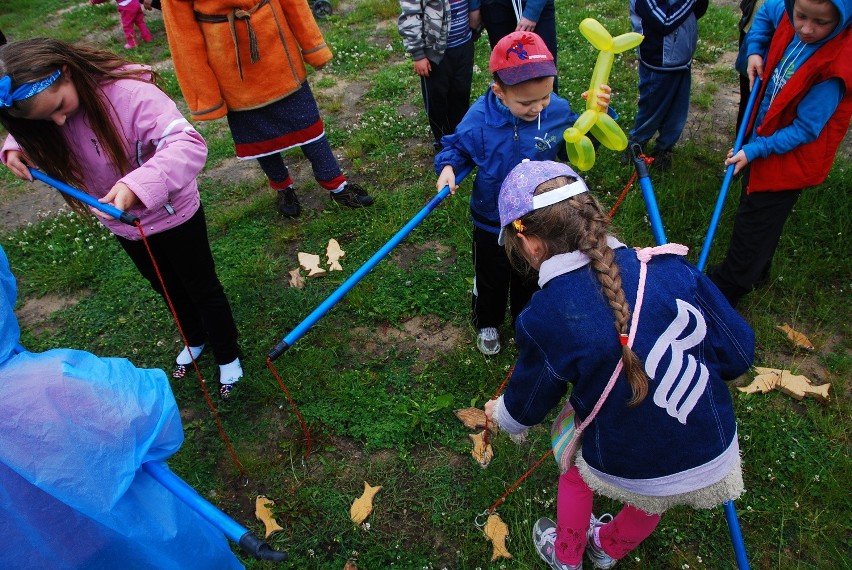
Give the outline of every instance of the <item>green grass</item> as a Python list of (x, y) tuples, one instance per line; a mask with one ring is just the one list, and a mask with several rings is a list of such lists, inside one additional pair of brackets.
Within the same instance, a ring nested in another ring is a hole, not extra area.
[[(508, 545), (515, 559), (490, 563), (491, 548), (474, 523), (548, 448), (546, 429), (534, 428), (528, 445), (516, 446), (505, 435), (494, 438), (495, 460), (484, 471), (471, 459), (468, 433), (451, 410), (482, 404), (495, 393), (514, 361), (514, 345), (490, 360), (477, 353), (469, 320), (471, 277), (469, 182), (434, 211), (274, 364), (311, 429), (314, 451), (307, 459), (300, 425), (265, 362), (266, 354), (428, 202), (435, 193), (431, 146), (419, 87), (396, 31), (397, 2), (374, 0), (356, 3), (347, 14), (339, 4), (321, 26), (337, 57), (326, 69), (310, 76), (334, 148), (345, 158), (350, 177), (370, 187), (377, 204), (360, 212), (332, 205), (310, 178), (298, 180), (302, 195), (313, 200), (296, 222), (278, 217), (259, 168), (255, 178), (232, 183), (202, 175), (201, 186), (213, 252), (240, 329), (246, 376), (235, 400), (219, 407), (220, 417), (247, 475), (235, 469), (193, 377), (171, 383), (184, 418), (186, 441), (169, 465), (203, 495), (259, 535), (264, 527), (253, 517), (254, 499), (261, 492), (275, 501), (274, 513), (284, 530), (269, 541), (291, 553), (290, 569), (339, 569), (350, 556), (366, 569), (524, 569), (542, 567), (527, 537), (536, 518), (555, 515), (556, 469), (548, 459), (498, 506), (511, 531)], [(747, 490), (736, 505), (753, 569), (821, 569), (850, 567), (848, 488), (849, 458), (849, 217), (850, 160), (840, 157), (825, 185), (804, 193), (785, 228), (768, 287), (746, 298), (741, 310), (758, 335), (756, 365), (808, 371), (816, 382), (832, 381), (831, 402), (796, 401), (783, 394), (745, 395), (734, 390)], [(33, 351), (66, 345), (106, 356), (126, 356), (139, 366), (169, 369), (180, 346), (173, 322), (157, 297), (104, 229), (61, 214), (0, 236), (18, 279), (21, 306), (50, 293), (78, 302), (22, 329), (22, 343)], [(691, 246), (690, 259), (697, 260), (717, 194), (724, 150), (710, 131), (678, 145), (673, 171), (651, 177), (669, 240)], [(618, 568), (724, 569), (736, 567), (722, 510), (699, 511), (678, 507), (665, 515), (657, 531)], [(111, 29), (105, 45), (120, 52), (123, 42), (114, 6), (52, 0), (8, 0), (0, 17), (0, 27), (13, 40), (45, 33), (73, 41), (96, 29)], [(597, 53), (576, 29), (582, 17), (597, 17), (613, 35), (629, 31), (625, 3), (612, 0), (558, 1), (560, 93), (579, 109)], [(695, 88), (694, 112), (713, 113), (719, 93), (736, 87), (736, 75), (717, 60), (736, 46), (736, 5), (711, 6), (702, 25), (697, 61), (710, 81)], [(304, 289), (289, 288), (288, 278), (299, 251), (322, 254), (332, 236), (342, 244), (344, 271), (309, 281)], [(613, 204), (633, 172), (612, 152), (602, 148), (586, 181), (607, 205)], [(636, 113), (635, 54), (618, 56), (610, 78), (622, 127), (627, 131)], [(628, 244), (653, 244), (642, 194), (634, 187), (613, 217), (617, 229)], [(225, 121), (198, 124), (209, 145), (208, 169), (223, 165), (234, 153)], [(357, 527), (348, 520), (348, 506), (363, 490), (363, 481), (382, 486), (367, 526)], [(740, 186), (733, 182), (710, 258), (710, 264), (724, 256)], [(807, 333), (818, 349), (812, 357), (793, 354), (775, 327), (785, 322)], [(156, 40), (131, 54), (137, 61), (157, 61), (169, 57), (161, 23), (150, 17)], [(487, 40), (478, 42), (473, 93), (483, 93), (489, 84)], [(185, 109), (173, 72), (162, 71), (167, 90)], [(214, 386), (218, 372), (210, 356), (199, 361), (206, 380)], [(27, 190), (4, 170), (0, 182), (18, 195)], [(619, 505), (598, 498), (595, 512), (615, 511)], [(265, 569), (273, 566), (242, 557), (248, 568)], [(296, 150), (285, 155), (289, 163), (304, 161)]]

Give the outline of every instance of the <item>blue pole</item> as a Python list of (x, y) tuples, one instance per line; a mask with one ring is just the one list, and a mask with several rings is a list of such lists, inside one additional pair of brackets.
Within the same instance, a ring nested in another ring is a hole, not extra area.
[(256, 558), (275, 561), (282, 561), (287, 560), (288, 556), (286, 552), (276, 551), (226, 514), (200, 496), (192, 487), (171, 471), (164, 462), (156, 461), (150, 461), (142, 464), (142, 469), (221, 532), (228, 538), (239, 545)]
[(647, 163), (641, 158), (642, 152), (641, 148), (638, 144), (633, 143), (630, 150), (632, 155), (639, 182), (640, 187), (642, 191), (653, 235), (657, 245), (662, 245), (667, 243), (667, 239), (665, 233), (654, 191), (649, 177)]
[[(299, 339), (371, 270), (423, 220), (442, 201), (450, 194), (450, 186), (446, 186), (432, 198), (429, 203), (404, 226), (383, 246), (346, 280), (324, 301), (275, 346), (275, 347), (268, 355), (269, 360), (275, 360)], [(456, 176), (456, 183), (460, 184), (470, 171), (472, 167), (467, 167)]]
[[(702, 248), (697, 265), (699, 270), (703, 271), (706, 265), (714, 235), (720, 220), (729, 187), (733, 177), (733, 173), (735, 165), (732, 164), (727, 167), (725, 174)], [(742, 147), (746, 132), (759, 89), (760, 85), (760, 77), (756, 78), (743, 116), (743, 120), (733, 146), (733, 151), (735, 155)]]
[(739, 570), (749, 570), (750, 568), (746, 552), (745, 546), (733, 501), (728, 501), (724, 504), (725, 516), (727, 521), (732, 542)]
[(37, 179), (74, 198), (105, 213), (110, 216), (128, 225), (135, 225), (139, 218), (134, 216), (111, 205), (101, 203), (91, 196), (65, 183), (55, 179), (34, 168), (28, 168), (34, 179)]

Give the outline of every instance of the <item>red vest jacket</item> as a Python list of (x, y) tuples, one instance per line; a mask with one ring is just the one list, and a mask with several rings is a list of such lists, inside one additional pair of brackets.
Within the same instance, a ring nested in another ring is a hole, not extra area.
[[(757, 135), (766, 137), (787, 126), (795, 119), (797, 106), (813, 85), (834, 78), (839, 78), (845, 84), (845, 93), (836, 110), (814, 141), (799, 146), (784, 154), (773, 154), (765, 158), (757, 158), (752, 162), (748, 192), (773, 191), (799, 189), (820, 184), (825, 180), (830, 170), (838, 148), (849, 127), (852, 116), (852, 57), (839, 55), (852, 53), (852, 28), (848, 27), (815, 52), (790, 78), (770, 106), (761, 125), (756, 128)], [(764, 77), (770, 77), (795, 32), (785, 12), (772, 39), (764, 68)], [(764, 97), (767, 82), (763, 82), (758, 100)], [(751, 118), (753, 122), (758, 109), (756, 105)]]

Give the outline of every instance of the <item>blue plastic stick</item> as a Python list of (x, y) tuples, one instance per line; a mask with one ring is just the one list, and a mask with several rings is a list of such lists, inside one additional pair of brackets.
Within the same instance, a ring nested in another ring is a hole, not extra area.
[(37, 179), (74, 198), (105, 213), (110, 216), (128, 225), (134, 225), (139, 221), (138, 217), (134, 216), (111, 205), (101, 203), (91, 196), (65, 183), (55, 179), (34, 168), (28, 168), (34, 179)]
[(742, 535), (736, 511), (733, 501), (727, 501), (724, 505), (725, 516), (727, 521), (732, 542), (739, 570), (749, 570), (750, 568)]
[[(714, 235), (720, 220), (729, 187), (733, 178), (733, 173), (735, 166), (732, 164), (727, 167), (720, 191), (718, 196), (705, 239), (704, 243), (701, 250), (697, 266), (700, 271), (703, 271), (706, 265)], [(741, 125), (736, 137), (733, 149), (734, 155), (741, 149), (752, 112), (760, 86), (760, 77), (756, 78), (748, 100)]]
[(274, 561), (285, 561), (288, 557), (286, 552), (274, 550), (244, 527), (213, 505), (200, 496), (192, 487), (171, 471), (165, 463), (158, 461), (150, 461), (142, 464), (142, 469), (221, 532), (228, 538), (238, 544), (255, 558)]
[[(427, 205), (404, 226), (383, 246), (346, 280), (324, 301), (275, 346), (273, 350), (268, 354), (268, 358), (274, 361), (299, 339), (371, 270), (423, 220), (442, 201), (450, 194), (450, 186), (446, 186), (434, 196)], [(469, 173), (472, 167), (467, 167), (456, 176), (456, 183), (460, 184)]]

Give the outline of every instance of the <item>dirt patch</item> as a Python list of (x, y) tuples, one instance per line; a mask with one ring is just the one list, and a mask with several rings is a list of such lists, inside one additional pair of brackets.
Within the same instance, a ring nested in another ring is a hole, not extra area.
[(404, 322), (400, 328), (385, 327), (375, 330), (360, 327), (352, 329), (353, 338), (352, 342), (361, 353), (379, 357), (387, 354), (387, 346), (394, 345), (400, 353), (415, 354), (418, 363), (414, 372), (421, 370), (425, 364), (442, 357), (457, 347), (461, 340), (467, 336), (466, 330), (448, 323), (434, 315), (414, 317)]
[(78, 303), (82, 297), (86, 296), (89, 293), (84, 291), (82, 295), (73, 297), (48, 294), (38, 298), (28, 298), (20, 309), (15, 311), (18, 318), (19, 323), (22, 328), (26, 328), (38, 335), (51, 329), (49, 322), (51, 315), (58, 311), (72, 307)]
[(421, 255), (425, 252), (435, 252), (438, 262), (441, 267), (448, 267), (455, 263), (456, 258), (455, 249), (435, 241), (429, 241), (421, 244), (401, 244), (395, 249), (391, 255), (390, 262), (403, 269), (409, 269), (420, 260)]

